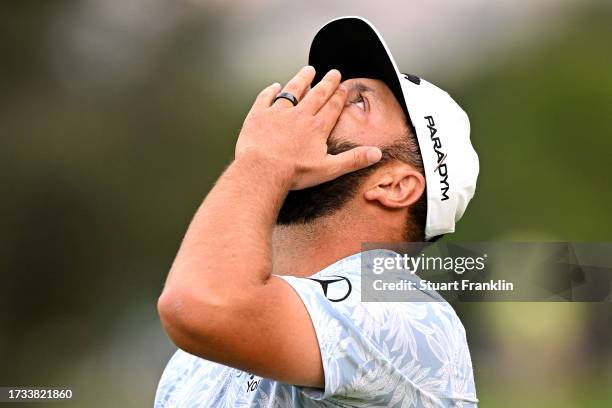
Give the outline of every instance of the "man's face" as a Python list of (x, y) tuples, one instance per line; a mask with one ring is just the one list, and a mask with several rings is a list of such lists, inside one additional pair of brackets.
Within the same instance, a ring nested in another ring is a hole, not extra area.
[[(385, 147), (391, 145), (400, 138), (405, 137), (408, 131), (405, 115), (396, 98), (386, 84), (379, 80), (364, 78), (354, 78), (343, 82), (349, 91), (346, 104), (328, 140), (328, 152), (333, 155), (361, 145)], [(334, 180), (310, 188), (289, 192), (280, 210), (277, 223), (283, 225), (305, 223), (325, 215), (330, 215), (339, 209), (355, 195), (361, 183), (372, 171), (372, 166), (340, 177)]]

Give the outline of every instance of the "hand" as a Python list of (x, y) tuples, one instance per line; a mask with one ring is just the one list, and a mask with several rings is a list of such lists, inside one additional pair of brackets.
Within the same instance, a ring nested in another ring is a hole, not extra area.
[(291, 102), (285, 99), (273, 100), (281, 89), (279, 84), (275, 83), (260, 92), (246, 118), (238, 139), (235, 152), (236, 160), (253, 155), (258, 158), (288, 172), (290, 179), (290, 189), (297, 190), (313, 186), (336, 178), (344, 174), (372, 165), (381, 159), (381, 151), (376, 147), (363, 146), (335, 155), (327, 154), (327, 140), (344, 107), (347, 96), (347, 89), (340, 84), (341, 76), (339, 71), (331, 69), (315, 87), (307, 91), (315, 75), (314, 67), (307, 66), (300, 70), (285, 86), (284, 91), (293, 94), (300, 102), (294, 107)]

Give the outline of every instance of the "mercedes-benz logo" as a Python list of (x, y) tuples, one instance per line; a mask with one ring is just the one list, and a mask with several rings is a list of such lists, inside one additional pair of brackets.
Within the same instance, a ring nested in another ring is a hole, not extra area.
[[(350, 294), (352, 290), (352, 284), (348, 278), (336, 275), (332, 275), (337, 278), (327, 279), (307, 278), (313, 281), (318, 282), (322, 287), (324, 296), (332, 302), (339, 302), (345, 300)], [(346, 281), (347, 286), (347, 290), (346, 294), (342, 297), (333, 299), (328, 297), (327, 294), (329, 285), (342, 281)]]

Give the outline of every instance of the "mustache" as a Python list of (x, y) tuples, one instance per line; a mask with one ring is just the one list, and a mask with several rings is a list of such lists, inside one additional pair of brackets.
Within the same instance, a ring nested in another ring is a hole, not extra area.
[(352, 149), (361, 146), (353, 142), (338, 140), (332, 137), (330, 137), (327, 142), (327, 150), (328, 154), (335, 155), (339, 154)]
[[(378, 145), (382, 153), (382, 157), (381, 160), (373, 165), (367, 167), (355, 172), (360, 174), (369, 173), (378, 168), (393, 160), (398, 160), (406, 162), (407, 160), (404, 156), (407, 149), (404, 143), (400, 140), (399, 140), (389, 145)], [(348, 141), (336, 139), (331, 135), (327, 142), (327, 153), (331, 155), (336, 155), (350, 150), (364, 145)]]

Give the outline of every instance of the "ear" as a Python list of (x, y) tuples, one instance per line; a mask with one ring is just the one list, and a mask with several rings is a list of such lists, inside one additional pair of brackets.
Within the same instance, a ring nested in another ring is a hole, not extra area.
[(424, 192), (425, 186), (425, 180), (423, 175), (408, 165), (401, 165), (392, 167), (373, 180), (369, 187), (364, 193), (364, 198), (369, 201), (377, 201), (384, 206), (390, 208), (405, 208), (411, 205), (419, 199)]

